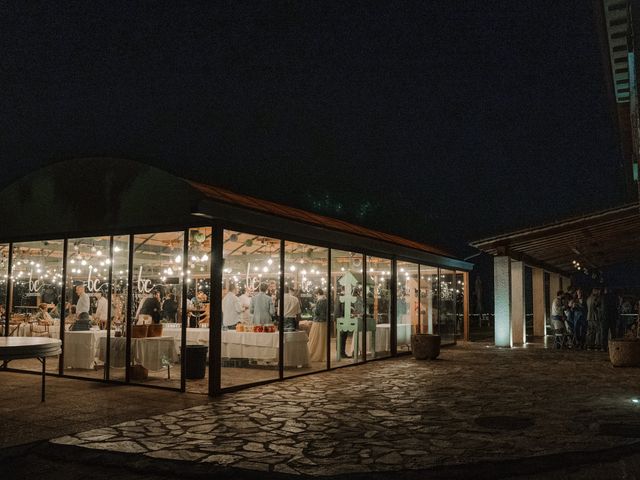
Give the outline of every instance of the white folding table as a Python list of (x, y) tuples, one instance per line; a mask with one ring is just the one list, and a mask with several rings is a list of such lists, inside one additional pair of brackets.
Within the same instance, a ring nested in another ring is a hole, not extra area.
[(36, 358), (42, 363), (42, 374), (41, 401), (45, 402), (46, 357), (61, 355), (61, 341), (58, 339), (54, 339), (42, 337), (0, 337), (0, 359), (5, 367), (10, 361), (18, 359)]

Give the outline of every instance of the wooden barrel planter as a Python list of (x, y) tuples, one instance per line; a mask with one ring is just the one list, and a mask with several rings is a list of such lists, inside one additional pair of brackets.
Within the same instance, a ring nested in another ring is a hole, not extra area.
[(434, 360), (439, 356), (440, 350), (441, 339), (439, 335), (426, 334), (422, 333), (411, 335), (411, 345), (414, 358), (418, 360), (426, 360), (424, 359)]
[(640, 339), (624, 339), (613, 339), (609, 340), (609, 355), (612, 365), (617, 367), (632, 366), (640, 366)]

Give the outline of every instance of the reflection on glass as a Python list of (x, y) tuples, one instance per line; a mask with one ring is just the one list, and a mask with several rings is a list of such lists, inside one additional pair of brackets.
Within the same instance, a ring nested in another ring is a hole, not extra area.
[(65, 374), (95, 378), (102, 378), (104, 374), (103, 368), (106, 357), (106, 345), (108, 310), (108, 287), (110, 264), (109, 255), (110, 237), (69, 238), (66, 262), (64, 369)]
[(332, 323), (334, 327), (331, 358), (332, 366), (338, 366), (355, 362), (364, 361), (363, 340), (362, 336), (363, 326), (364, 303), (362, 290), (363, 286), (363, 254), (332, 249), (331, 254), (332, 267), (331, 272), (331, 288), (333, 311), (333, 319)]
[(390, 288), (392, 268), (391, 260), (377, 257), (367, 256), (366, 263), (367, 272), (365, 276), (366, 282), (366, 307), (367, 329), (367, 359), (391, 355), (390, 339), (391, 315), (391, 293)]
[[(141, 382), (175, 388), (180, 388), (180, 338), (178, 334), (180, 326), (176, 323), (161, 323), (163, 314), (162, 307), (164, 301), (169, 298), (175, 299), (177, 306), (181, 305), (183, 283), (185, 279), (184, 264), (184, 232), (163, 232), (138, 235), (134, 235), (132, 302), (131, 350), (130, 377), (131, 382)], [(117, 350), (112, 350), (112, 360), (120, 354), (117, 348), (123, 342), (114, 337), (113, 342)], [(181, 318), (178, 309), (177, 320)]]
[(246, 233), (225, 230), (223, 236), (223, 256), (224, 260), (222, 294), (221, 371), (221, 384), (222, 388), (279, 378), (279, 353), (278, 312), (280, 276), (280, 240)]
[(9, 262), (9, 244), (0, 244), (0, 335), (3, 336), (5, 331), (7, 319), (6, 312), (7, 291)]
[(464, 334), (464, 293), (465, 285), (464, 274), (460, 272), (456, 272), (455, 278), (456, 278), (455, 292), (456, 304), (456, 326), (455, 330), (456, 338), (463, 338)]
[(451, 270), (440, 269), (440, 290), (439, 294), (440, 298), (440, 334), (442, 343), (451, 343), (455, 342), (456, 314), (456, 293), (455, 272)]
[(294, 242), (285, 242), (285, 266), (284, 319), (285, 377), (326, 368), (327, 357), (328, 313), (327, 280), (328, 264), (328, 249)]
[(420, 267), (420, 329), (421, 333), (439, 334), (439, 325), (438, 274), (438, 268), (422, 265)]
[[(12, 283), (9, 294), (12, 299), (9, 329), (9, 335), (16, 336), (60, 338), (60, 317), (63, 280), (62, 276), (64, 244), (63, 240), (49, 240), (13, 244), (13, 256), (11, 276)], [(11, 362), (11, 366), (15, 368), (40, 371), (41, 365), (37, 359), (25, 359)], [(58, 372), (58, 357), (48, 357), (47, 362), (47, 371)]]
[(417, 264), (401, 261), (397, 261), (397, 351), (409, 351), (411, 348), (410, 343), (411, 339), (411, 335), (419, 331), (419, 268)]
[[(209, 330), (211, 315), (210, 301), (211, 297), (210, 277), (211, 273), (211, 253), (212, 231), (211, 227), (199, 227), (189, 229), (187, 284), (188, 297), (187, 310), (188, 319), (187, 338), (187, 349), (200, 349), (201, 355), (189, 355), (187, 361), (200, 362), (203, 358), (208, 358), (209, 346)], [(204, 366), (200, 363), (194, 365), (193, 369), (187, 364), (188, 375), (187, 380), (187, 390), (191, 392), (208, 393), (208, 362)], [(172, 296), (166, 296), (162, 306), (162, 315), (165, 322), (177, 322), (178, 306)], [(181, 340), (181, 332), (176, 336)]]
[[(125, 352), (126, 318), (128, 295), (129, 253), (129, 245), (130, 237), (127, 235), (113, 237), (113, 246), (111, 262), (112, 268), (111, 313), (111, 327), (109, 331), (112, 355), (110, 359), (110, 363), (109, 378), (112, 380), (125, 381)], [(106, 352), (102, 354), (106, 357)]]

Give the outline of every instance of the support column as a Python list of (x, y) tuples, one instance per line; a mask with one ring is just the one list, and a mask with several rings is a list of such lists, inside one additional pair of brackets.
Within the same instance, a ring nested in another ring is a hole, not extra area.
[(469, 272), (464, 272), (463, 275), (463, 333), (463, 337), (464, 341), (469, 342), (469, 306), (470, 298), (469, 294), (470, 290), (469, 283)]
[(561, 276), (561, 289), (565, 292), (567, 292), (567, 290), (571, 284), (571, 281), (569, 277), (567, 277), (563, 276), (562, 278)]
[(525, 266), (522, 261), (510, 261), (511, 275), (511, 346), (523, 346), (526, 342), (525, 302)]
[(494, 328), (494, 333), (495, 345), (501, 347), (511, 347), (511, 277), (510, 258), (507, 256), (496, 256), (494, 259), (494, 301), (495, 305), (494, 312), (495, 317)]
[(541, 337), (546, 335), (546, 314), (545, 307), (544, 284), (544, 270), (532, 266), (532, 279), (533, 301), (533, 333), (535, 337)]
[(557, 291), (561, 289), (561, 284), (560, 275), (556, 273), (550, 273), (549, 288), (550, 292), (549, 293), (549, 298), (551, 303), (555, 299)]

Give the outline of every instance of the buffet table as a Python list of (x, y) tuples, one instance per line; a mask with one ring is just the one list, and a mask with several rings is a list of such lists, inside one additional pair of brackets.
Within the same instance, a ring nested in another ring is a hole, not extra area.
[[(132, 363), (141, 365), (150, 370), (160, 370), (166, 366), (164, 362), (177, 363), (179, 359), (179, 345), (173, 336), (164, 336), (161, 337), (131, 338), (131, 355)], [(110, 366), (123, 368), (126, 364), (126, 337), (112, 337), (110, 340)], [(99, 342), (98, 355), (99, 360), (106, 362), (106, 337), (102, 337)]]
[[(238, 332), (231, 330), (226, 330), (222, 332), (221, 357), (226, 358), (247, 358), (278, 363), (279, 355), (279, 333)], [(293, 332), (284, 332), (285, 349), (284, 354), (284, 367), (290, 367), (309, 366), (308, 336), (303, 330)]]
[[(187, 328), (187, 344), (191, 345), (196, 344), (209, 346), (209, 328)], [(182, 333), (181, 327), (163, 327), (162, 336), (171, 337), (175, 338), (178, 345), (180, 344)]]
[[(66, 331), (64, 341), (64, 364), (65, 368), (94, 369), (97, 352), (100, 338), (106, 338), (107, 330), (88, 330), (86, 331)], [(59, 336), (59, 332), (51, 332), (54, 338)]]
[(31, 358), (36, 358), (41, 362), (42, 368), (41, 401), (45, 402), (46, 356), (58, 356), (61, 352), (61, 341), (54, 339), (38, 337), (30, 338), (0, 337), (0, 359), (5, 365), (12, 360)]

